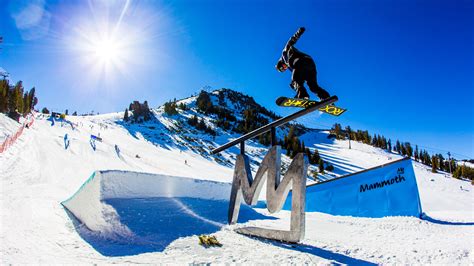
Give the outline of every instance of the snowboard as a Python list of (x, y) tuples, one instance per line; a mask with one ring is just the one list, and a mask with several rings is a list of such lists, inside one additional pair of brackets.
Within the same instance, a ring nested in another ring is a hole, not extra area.
[[(283, 107), (291, 107), (308, 108), (316, 104), (318, 104), (321, 102), (312, 100), (283, 97), (279, 97), (276, 101), (276, 105)], [(347, 110), (348, 109), (341, 108), (331, 104), (332, 105), (327, 105), (319, 108), (318, 110), (325, 113), (335, 116), (339, 116)]]

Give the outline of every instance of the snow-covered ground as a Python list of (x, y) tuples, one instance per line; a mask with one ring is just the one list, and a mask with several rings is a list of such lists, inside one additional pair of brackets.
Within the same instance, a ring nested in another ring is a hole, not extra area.
[[(474, 241), (474, 195), (470, 183), (451, 178), (447, 173), (433, 174), (426, 166), (414, 163), (423, 211), (428, 215), (424, 220), (411, 217), (389, 217), (376, 219), (335, 216), (319, 213), (306, 213), (306, 237), (300, 245), (291, 245), (251, 238), (235, 233), (233, 229), (240, 226), (256, 225), (264, 227), (288, 229), (290, 216), (286, 210), (272, 215), (264, 209), (243, 207), (239, 224), (227, 226), (227, 201), (212, 196), (218, 192), (203, 180), (202, 188), (208, 188), (208, 197), (195, 198), (192, 193), (168, 197), (109, 198), (105, 201), (121, 219), (116, 228), (127, 228), (129, 235), (92, 232), (65, 210), (60, 203), (73, 196), (95, 170), (119, 170), (152, 173), (162, 176), (216, 181), (230, 183), (233, 175), (232, 165), (197, 152), (198, 147), (175, 145), (180, 141), (185, 142), (182, 136), (165, 130), (166, 126), (173, 126), (174, 121), (157, 113), (158, 123), (128, 126), (119, 121), (123, 113), (105, 115), (70, 118), (77, 126), (75, 131), (68, 123), (55, 122), (54, 126), (45, 118), (37, 119), (32, 128), (25, 131), (15, 144), (0, 156), (0, 263), (10, 264), (29, 263), (163, 263), (170, 264), (209, 263), (264, 263), (269, 264), (336, 263), (349, 264), (410, 263), (472, 264)], [(302, 137), (308, 147), (317, 147), (322, 157), (335, 166), (334, 176), (357, 171), (395, 160), (399, 156), (354, 141), (349, 151), (347, 142), (330, 140), (325, 132), (310, 132)], [(201, 233), (214, 234), (224, 246), (220, 248), (205, 248), (199, 245), (197, 237)], [(95, 151), (90, 142), (90, 134), (98, 134), (104, 141), (95, 143)], [(221, 137), (214, 139), (201, 139), (202, 143), (225, 142), (229, 137)], [(248, 146), (248, 153), (257, 153), (263, 148), (257, 144)], [(224, 153), (222, 157), (232, 162), (232, 153)], [(64, 147), (64, 135), (68, 134), (69, 148)], [(1, 124), (7, 124), (6, 117), (0, 116)], [(184, 130), (178, 123), (177, 130)]]
[(12, 119), (9, 119), (5, 114), (1, 113), (0, 114), (0, 143), (1, 143), (9, 136), (10, 136), (14, 135), (21, 126), (21, 124)]

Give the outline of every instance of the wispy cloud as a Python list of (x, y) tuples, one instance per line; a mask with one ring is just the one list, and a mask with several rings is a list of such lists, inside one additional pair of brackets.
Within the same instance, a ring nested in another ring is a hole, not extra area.
[(17, 27), (21, 35), (24, 40), (32, 40), (40, 38), (48, 34), (49, 30), (51, 15), (45, 8), (45, 0), (34, 0), (32, 1), (20, 0), (18, 1), (12, 1), (10, 5), (10, 12), (11, 16), (14, 20)]

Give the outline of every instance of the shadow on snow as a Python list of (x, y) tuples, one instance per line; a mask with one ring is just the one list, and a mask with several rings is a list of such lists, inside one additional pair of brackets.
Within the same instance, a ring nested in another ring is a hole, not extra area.
[(436, 224), (445, 225), (461, 225), (470, 226), (474, 225), (474, 222), (459, 222), (445, 221), (433, 218), (424, 213), (422, 217), (422, 220)]
[(175, 115), (176, 117), (174, 121), (170, 119), (169, 122), (174, 124), (174, 129), (170, 129), (154, 115), (153, 115), (150, 121), (138, 123), (129, 123), (121, 121), (122, 120), (114, 122), (128, 131), (130, 135), (138, 140), (140, 135), (147, 141), (155, 146), (163, 148), (168, 150), (175, 149), (182, 151), (190, 150), (208, 160), (213, 161), (225, 166), (231, 166), (232, 162), (227, 162), (220, 154), (214, 155), (210, 155), (210, 150), (219, 145), (219, 144), (214, 143), (218, 137), (215, 138), (196, 129), (189, 130), (190, 126), (186, 126), (187, 123), (185, 118), (178, 118), (179, 115)]
[[(211, 234), (218, 231), (227, 224), (228, 201), (222, 200), (213, 200), (190, 198), (161, 198), (115, 199), (109, 199), (104, 202), (113, 207), (119, 215), (120, 223), (132, 231), (132, 236), (112, 236), (90, 231), (75, 218), (71, 217), (80, 236), (96, 250), (104, 256), (128, 256), (151, 252), (161, 252), (172, 242), (178, 238), (204, 234)], [(242, 223), (256, 219), (278, 219), (273, 217), (262, 215), (246, 205), (241, 205), (238, 223)], [(198, 237), (193, 240), (198, 244)]]
[(139, 135), (154, 145), (170, 150), (170, 146), (174, 146), (174, 140), (170, 137), (169, 130), (154, 116), (152, 116), (151, 120), (146, 122), (136, 123), (128, 123), (121, 120), (114, 123), (118, 124), (128, 131), (130, 135), (136, 139), (139, 139)]
[(267, 243), (269, 243), (275, 246), (286, 249), (302, 252), (310, 254), (329, 260), (333, 261), (337, 263), (349, 265), (377, 265), (377, 264), (363, 260), (350, 257), (346, 255), (341, 254), (331, 251), (309, 245), (305, 244), (292, 244), (270, 240), (255, 237), (251, 237), (251, 238)]

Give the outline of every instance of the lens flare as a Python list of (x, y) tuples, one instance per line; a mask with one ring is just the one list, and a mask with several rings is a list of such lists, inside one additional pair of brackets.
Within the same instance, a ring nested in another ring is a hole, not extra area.
[[(87, 72), (88, 76), (98, 81), (103, 80), (108, 81), (113, 78), (119, 78), (124, 71), (124, 67), (133, 61), (133, 52), (137, 51), (137, 43), (135, 31), (131, 30), (129, 25), (124, 20), (125, 15), (129, 6), (129, 1), (119, 4), (112, 5), (111, 2), (89, 2), (88, 16), (82, 16), (82, 19), (74, 22), (74, 32), (68, 41), (69, 45), (80, 59), (79, 63), (83, 66), (84, 72)], [(128, 36), (128, 38), (121, 37)]]
[(95, 57), (103, 63), (105, 64), (114, 63), (114, 61), (118, 60), (120, 55), (120, 52), (118, 48), (119, 45), (114, 42), (114, 40), (113, 40), (105, 39), (107, 40), (102, 40), (94, 44), (93, 52), (94, 52)]
[[(115, 97), (119, 91), (127, 90), (131, 87), (144, 81), (171, 66), (173, 62), (169, 57), (170, 46), (167, 38), (182, 34), (183, 30), (172, 21), (168, 8), (155, 2), (122, 0), (84, 0), (77, 4), (70, 3), (64, 4), (56, 19), (61, 30), (57, 32), (59, 42), (56, 50), (61, 52), (60, 56), (64, 56), (62, 62), (63, 66), (61, 75), (75, 81), (71, 84), (68, 84), (69, 88), (79, 95), (96, 96), (99, 91), (108, 97)], [(156, 63), (167, 61), (166, 65)]]

